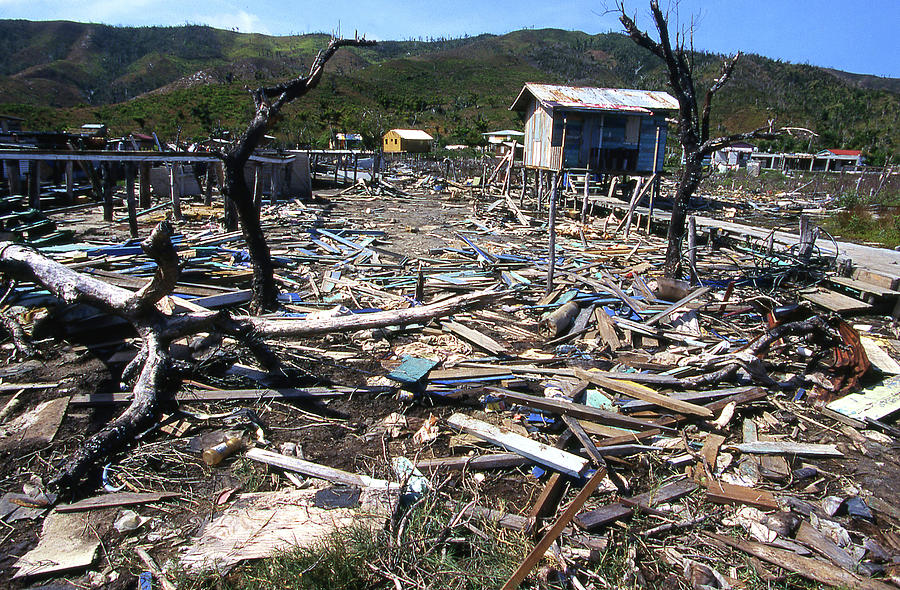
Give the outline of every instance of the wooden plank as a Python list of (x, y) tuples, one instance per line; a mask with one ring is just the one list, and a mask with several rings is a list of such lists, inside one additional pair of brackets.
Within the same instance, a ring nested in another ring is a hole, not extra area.
[(742, 504), (752, 506), (764, 510), (777, 510), (779, 506), (774, 496), (771, 492), (764, 490), (760, 490), (717, 481), (711, 481), (708, 487), (706, 496), (708, 501), (721, 504)]
[(822, 289), (816, 292), (800, 294), (802, 298), (830, 311), (838, 313), (847, 313), (868, 310), (873, 307), (869, 304), (842, 294), (827, 290)]
[(445, 320), (440, 323), (445, 330), (485, 350), (494, 355), (502, 355), (506, 353), (506, 347), (487, 336), (475, 330), (451, 320)]
[(697, 484), (689, 479), (682, 479), (663, 486), (655, 490), (634, 496), (627, 499), (630, 506), (617, 502), (580, 514), (573, 519), (579, 527), (589, 531), (611, 523), (615, 521), (632, 515), (636, 506), (651, 508), (657, 505), (673, 501), (682, 498), (697, 489)]
[(615, 380), (600, 376), (577, 367), (573, 369), (576, 377), (615, 392), (658, 405), (659, 406), (680, 413), (709, 418), (713, 417), (713, 412), (707, 408), (660, 394), (650, 388), (637, 383), (624, 380)]
[[(704, 459), (706, 464), (711, 470), (715, 469), (718, 451), (720, 447), (725, 440), (725, 437), (717, 434), (709, 434), (704, 442), (700, 452)], [(710, 476), (713, 476), (712, 472), (710, 472)]]
[(615, 325), (607, 313), (598, 305), (594, 311), (594, 317), (597, 324), (598, 332), (601, 338), (610, 348), (614, 352), (621, 347), (621, 342), (615, 331)]
[(301, 459), (280, 454), (258, 448), (251, 448), (244, 455), (253, 460), (321, 479), (341, 484), (366, 488), (384, 489), (399, 488), (398, 484), (321, 465)]
[(569, 475), (579, 477), (587, 470), (588, 463), (586, 459), (517, 434), (509, 432), (495, 426), (459, 413), (455, 413), (448, 420), (448, 424), (459, 430), (472, 434), (482, 439), (524, 456), (540, 464)]
[(496, 387), (486, 387), (486, 389), (502, 397), (533, 408), (552, 412), (561, 415), (569, 415), (581, 419), (638, 430), (661, 430), (674, 431), (674, 429), (656, 423), (595, 408), (581, 404), (566, 401), (561, 399), (545, 398), (521, 393)]
[(801, 523), (795, 534), (795, 540), (830, 560), (834, 564), (849, 572), (855, 572), (856, 568), (858, 564), (847, 551), (841, 548), (808, 522), (804, 520)]
[(431, 369), (439, 363), (435, 360), (408, 356), (402, 362), (399, 366), (386, 376), (390, 379), (408, 385), (413, 385), (418, 383), (425, 379)]
[(518, 587), (535, 565), (542, 559), (549, 548), (562, 533), (584, 504), (597, 488), (606, 476), (606, 470), (601, 468), (594, 473), (572, 502), (554, 523), (544, 536), (500, 590), (513, 590)]
[[(675, 392), (666, 395), (674, 399), (695, 403), (714, 400), (759, 389), (758, 387), (752, 386), (745, 386), (705, 391), (697, 391)], [(654, 408), (655, 404), (641, 400), (633, 400), (625, 403), (619, 406), (621, 410), (630, 412), (641, 411)]]
[[(763, 455), (759, 457), (759, 472), (766, 479), (782, 482), (787, 480), (791, 474), (791, 470), (787, 461), (783, 456), (775, 455)], [(774, 441), (775, 439), (768, 435), (759, 435), (759, 441)]]
[(572, 433), (582, 445), (587, 453), (594, 461), (595, 465), (600, 466), (605, 465), (605, 461), (603, 456), (590, 438), (590, 437), (576, 418), (564, 414), (560, 417)]
[(528, 464), (530, 460), (516, 453), (499, 453), (488, 455), (437, 458), (431, 459), (419, 459), (415, 466), (421, 470), (429, 469), (460, 470), (468, 469), (481, 470), (517, 467)]
[(178, 498), (181, 493), (171, 492), (137, 493), (129, 492), (117, 492), (84, 499), (74, 503), (58, 506), (56, 511), (64, 513), (84, 511), (115, 507), (143, 504)]
[(709, 292), (711, 288), (709, 287), (702, 287), (695, 290), (679, 300), (673, 303), (646, 321), (644, 325), (651, 326), (670, 315), (688, 303), (695, 300)]
[[(354, 392), (365, 391), (373, 391), (369, 388), (354, 388), (337, 386), (300, 389), (246, 389), (224, 390), (199, 390), (177, 393), (175, 399), (180, 402), (191, 401), (270, 400), (275, 399), (309, 399), (339, 396)], [(115, 393), (100, 393), (72, 396), (70, 403), (77, 405), (95, 405), (129, 403), (134, 395), (130, 392), (117, 392)], [(374, 392), (385, 391), (390, 388), (377, 388)]]
[(787, 441), (756, 441), (727, 445), (726, 448), (740, 451), (741, 453), (754, 454), (792, 455), (818, 457), (840, 457), (844, 456), (834, 444), (799, 443)]
[(871, 364), (883, 373), (892, 375), (896, 375), (900, 374), (900, 364), (889, 355), (874, 339), (864, 336), (860, 336), (861, 343)]
[(732, 537), (703, 531), (702, 533), (710, 538), (740, 550), (807, 578), (829, 586), (852, 588), (862, 590), (897, 590), (894, 586), (846, 572), (842, 569), (820, 560), (796, 555), (794, 552), (775, 548), (761, 543), (736, 539)]
[(847, 277), (837, 276), (827, 278), (827, 282), (849, 288), (859, 292), (874, 295), (878, 297), (895, 296), (900, 295), (900, 292), (878, 285)]

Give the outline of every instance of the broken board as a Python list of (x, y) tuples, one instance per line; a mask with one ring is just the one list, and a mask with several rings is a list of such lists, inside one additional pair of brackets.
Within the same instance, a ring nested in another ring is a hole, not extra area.
[(54, 510), (44, 521), (37, 546), (18, 559), (13, 567), (19, 568), (14, 578), (47, 574), (61, 572), (90, 566), (96, 558), (100, 542), (92, 526), (87, 513), (66, 514)]
[(869, 418), (876, 420), (880, 420), (900, 410), (900, 376), (894, 376), (876, 385), (864, 389), (856, 393), (847, 395), (826, 405), (827, 409), (863, 423)]
[(867, 303), (839, 293), (827, 290), (820, 290), (815, 292), (802, 294), (802, 298), (830, 311), (838, 313), (845, 313), (861, 311), (871, 309), (871, 305)]
[(343, 494), (330, 494), (321, 489), (286, 489), (278, 491), (241, 494), (233, 504), (204, 525), (179, 560), (182, 567), (193, 572), (214, 570), (222, 573), (241, 561), (268, 557), (277, 552), (297, 547), (308, 547), (320, 542), (335, 531), (353, 525), (380, 527), (393, 512), (398, 498), (397, 491), (366, 489), (360, 490), (357, 500), (355, 488), (326, 488), (339, 491), (353, 490), (351, 506), (342, 503), (323, 502), (323, 496), (339, 496)]

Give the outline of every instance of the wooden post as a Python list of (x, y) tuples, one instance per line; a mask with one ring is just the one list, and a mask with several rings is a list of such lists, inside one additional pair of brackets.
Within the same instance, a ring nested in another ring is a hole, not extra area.
[(74, 203), (74, 162), (70, 160), (65, 162), (65, 176), (66, 198), (66, 204), (70, 205)]
[(373, 164), (371, 176), (371, 180), (373, 185), (377, 179), (379, 173), (382, 156), (381, 150), (376, 149), (373, 156)]
[(275, 204), (278, 200), (278, 180), (280, 169), (280, 167), (275, 164), (271, 165), (270, 184), (270, 204)]
[(339, 155), (336, 155), (334, 161), (335, 165), (334, 174), (334, 183), (336, 186), (338, 182), (338, 178), (340, 167), (340, 159), (341, 159)]
[(207, 207), (212, 205), (212, 190), (214, 174), (213, 169), (214, 164), (210, 163), (207, 164), (206, 177), (206, 182), (204, 199), (204, 203)]
[(150, 181), (151, 167), (150, 163), (145, 162), (140, 164), (139, 173), (139, 207), (142, 209), (147, 209), (151, 207), (151, 188)]
[(316, 180), (316, 170), (318, 162), (318, 154), (314, 154), (312, 158), (311, 163), (311, 180)]
[(801, 260), (808, 260), (811, 256), (815, 240), (813, 233), (813, 228), (808, 217), (805, 215), (801, 215), (799, 223), (799, 251), (798, 255)]
[(170, 195), (173, 207), (173, 216), (175, 221), (182, 221), (183, 217), (181, 207), (180, 196), (180, 191), (176, 185), (175, 164), (170, 164), (169, 170)]
[(138, 238), (138, 233), (137, 212), (136, 210), (137, 206), (135, 192), (135, 172), (134, 165), (130, 163), (125, 163), (126, 179), (126, 197), (127, 211), (130, 234), (132, 238)]
[[(654, 201), (659, 184), (659, 178), (658, 175), (651, 189), (650, 195), (648, 216), (647, 223), (647, 234), (649, 235), (651, 231), (651, 226), (653, 213)], [(655, 144), (653, 160), (653, 174), (657, 175), (659, 171), (657, 170), (658, 164), (658, 157), (661, 128), (657, 125), (656, 130)]]
[(521, 182), (522, 184), (520, 196), (520, 207), (524, 205), (524, 201), (526, 192), (527, 182), (527, 169), (523, 164), (521, 172)]
[(28, 179), (28, 190), (30, 206), (31, 208), (39, 210), (41, 209), (40, 195), (41, 175), (41, 162), (37, 160), (33, 160), (31, 163)]
[(698, 281), (698, 277), (696, 271), (696, 250), (697, 246), (696, 223), (696, 217), (692, 215), (688, 217), (688, 255), (690, 270), (689, 268), (691, 284), (696, 284)]
[(353, 182), (355, 186), (358, 180), (358, 162), (359, 158), (358, 154), (353, 154)]
[(537, 181), (538, 189), (538, 198), (537, 205), (538, 209), (542, 208), (544, 199), (544, 189), (545, 171), (541, 169), (537, 170), (538, 178), (538, 183)]
[(550, 293), (553, 289), (555, 265), (555, 247), (556, 237), (555, 233), (557, 197), (558, 173), (553, 171), (551, 179), (549, 210), (549, 219), (548, 226), (549, 258), (546, 293)]
[(581, 220), (582, 224), (586, 223), (589, 200), (589, 189), (590, 177), (591, 173), (589, 167), (585, 173), (583, 192), (583, 198), (581, 216)]
[(101, 170), (103, 201), (103, 213), (104, 221), (113, 222), (112, 177), (110, 163), (104, 162), (101, 166)]

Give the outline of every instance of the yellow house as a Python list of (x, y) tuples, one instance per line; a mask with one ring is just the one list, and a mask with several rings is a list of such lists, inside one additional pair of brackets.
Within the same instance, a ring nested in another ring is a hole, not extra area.
[(383, 136), (383, 152), (399, 152), (422, 153), (430, 151), (433, 137), (424, 131), (420, 130), (398, 129), (392, 129)]

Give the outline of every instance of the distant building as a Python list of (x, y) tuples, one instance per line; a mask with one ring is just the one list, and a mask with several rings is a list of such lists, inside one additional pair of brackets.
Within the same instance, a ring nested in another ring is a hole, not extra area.
[(393, 152), (422, 153), (429, 152), (432, 148), (433, 137), (424, 131), (420, 130), (400, 129), (392, 129), (383, 136), (383, 151), (387, 153)]
[(744, 168), (751, 160), (751, 155), (755, 152), (757, 148), (751, 144), (744, 142), (738, 142), (719, 150), (713, 153), (712, 160), (712, 164), (717, 167), (720, 171)]
[(752, 160), (760, 162), (761, 168), (765, 169), (809, 171), (836, 171), (851, 170), (865, 165), (865, 160), (860, 150), (833, 149), (824, 149), (817, 153), (777, 153), (755, 152), (751, 154)]
[(6, 133), (22, 131), (22, 123), (24, 119), (12, 116), (0, 114), (0, 133)]
[(364, 148), (362, 135), (357, 133), (337, 133), (329, 140), (329, 149), (356, 150), (360, 150)]
[(489, 148), (495, 155), (502, 156), (506, 156), (512, 148), (514, 141), (516, 146), (516, 158), (521, 158), (524, 152), (524, 132), (512, 130), (502, 130), (491, 132), (481, 134), (488, 143)]
[(864, 166), (864, 158), (860, 150), (838, 149), (833, 148), (822, 150), (816, 154), (816, 158), (824, 163), (821, 169), (827, 171), (832, 170), (839, 171), (846, 167)]
[(666, 114), (678, 109), (678, 102), (668, 93), (657, 91), (579, 87), (527, 83), (509, 109), (525, 113), (525, 165), (530, 168), (559, 171), (565, 169), (586, 169), (601, 173), (648, 175), (662, 170), (667, 131)]

